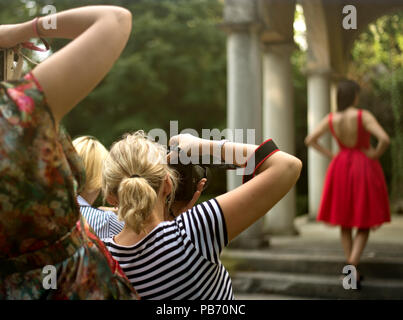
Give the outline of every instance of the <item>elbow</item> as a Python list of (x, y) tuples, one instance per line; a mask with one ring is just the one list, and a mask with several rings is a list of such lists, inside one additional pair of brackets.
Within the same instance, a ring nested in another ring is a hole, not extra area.
[(303, 166), (303, 164), (301, 160), (297, 158), (295, 158), (294, 163), (294, 169), (296, 173), (296, 180), (298, 180), (300, 176)]
[(387, 146), (389, 146), (391, 142), (390, 137), (387, 135), (386, 135), (383, 140), (384, 144)]
[(306, 147), (307, 146), (308, 148), (312, 142), (312, 138), (309, 136), (307, 136), (304, 141)]
[(293, 156), (291, 156), (290, 159), (288, 159), (286, 168), (286, 172), (289, 173), (290, 177), (292, 177), (293, 183), (294, 183), (299, 179), (302, 169), (303, 165), (301, 160)]
[(124, 34), (130, 34), (132, 26), (132, 21), (133, 19), (132, 14), (128, 9), (121, 7), (115, 6), (113, 11), (112, 12), (113, 15), (118, 26), (120, 31), (123, 31)]

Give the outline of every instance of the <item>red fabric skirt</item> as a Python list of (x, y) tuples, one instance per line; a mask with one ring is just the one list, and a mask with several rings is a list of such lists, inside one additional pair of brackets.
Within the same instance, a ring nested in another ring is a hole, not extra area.
[(317, 220), (331, 224), (346, 227), (371, 228), (390, 221), (390, 212), (387, 188), (383, 172), (379, 162), (369, 158), (362, 152), (356, 149), (342, 149), (338, 155), (331, 162), (328, 169), (324, 186), (321, 203)]

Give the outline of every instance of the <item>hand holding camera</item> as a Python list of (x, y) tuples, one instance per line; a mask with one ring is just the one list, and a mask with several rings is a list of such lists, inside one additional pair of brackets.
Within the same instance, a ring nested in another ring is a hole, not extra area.
[[(179, 150), (184, 153), (188, 156), (194, 155), (198, 156), (202, 156), (207, 150), (210, 150), (209, 144), (211, 141), (199, 138), (187, 133), (185, 134), (181, 134), (173, 136), (169, 141), (169, 145), (172, 151), (177, 151)], [(171, 151), (168, 155), (168, 161), (172, 155)]]
[(205, 181), (199, 193), (207, 188), (208, 184), (211, 180), (211, 174), (210, 167), (225, 169), (235, 169), (235, 166), (222, 163), (222, 151), (223, 141), (216, 141), (203, 139), (187, 134), (181, 134), (172, 137), (169, 142), (170, 151), (167, 157), (170, 166), (178, 172), (180, 177), (179, 182), (179, 186), (175, 196), (175, 201), (187, 202), (191, 203), (194, 196), (198, 191), (199, 183), (204, 179)]

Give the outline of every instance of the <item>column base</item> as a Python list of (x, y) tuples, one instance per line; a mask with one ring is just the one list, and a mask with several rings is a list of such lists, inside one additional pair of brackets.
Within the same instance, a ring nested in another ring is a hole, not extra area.
[(262, 249), (269, 248), (270, 246), (270, 240), (268, 237), (264, 237), (262, 236), (258, 238), (256, 237), (251, 238), (243, 236), (244, 237), (238, 237), (231, 241), (231, 242), (228, 247), (231, 249), (248, 249), (246, 250), (255, 249)]
[(299, 230), (294, 226), (291, 228), (284, 229), (270, 230), (270, 229), (264, 232), (264, 236), (299, 236), (300, 234)]

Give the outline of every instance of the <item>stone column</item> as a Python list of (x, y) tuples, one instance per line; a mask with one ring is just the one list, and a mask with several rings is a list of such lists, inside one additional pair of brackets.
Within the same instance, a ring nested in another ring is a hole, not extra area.
[[(294, 108), (292, 72), (292, 67), (290, 59), (291, 54), (295, 47), (293, 43), (280, 43), (276, 44), (264, 44), (263, 67), (263, 135), (264, 139), (272, 138), (281, 150), (291, 154), (295, 154)], [(264, 232), (271, 234), (293, 235), (298, 234), (294, 225), (294, 220), (296, 212), (296, 193), (294, 187), (280, 202), (276, 204), (264, 218)]]
[[(228, 129), (242, 129), (243, 133), (242, 142), (238, 137), (237, 142), (252, 143), (259, 144), (262, 139), (261, 126), (262, 113), (261, 106), (261, 52), (260, 43), (258, 35), (258, 27), (250, 23), (226, 25), (226, 29), (228, 33), (227, 40), (227, 125)], [(262, 245), (262, 219), (242, 233), (233, 243), (233, 246), (255, 248)], [(227, 176), (227, 189), (231, 190), (241, 185), (242, 177), (234, 172), (229, 172)], [(255, 129), (255, 141), (247, 141), (246, 137), (247, 129)]]
[[(323, 71), (308, 72), (308, 80), (307, 84), (308, 88), (308, 134), (311, 133), (318, 124), (330, 111), (330, 72), (325, 70)], [(308, 148), (308, 193), (309, 217), (312, 221), (316, 219), (320, 203), (326, 171), (329, 163), (329, 159), (320, 154), (312, 148)], [(331, 148), (330, 139), (330, 135), (324, 135), (319, 141), (323, 146), (330, 149)]]
[[(330, 108), (330, 112), (337, 112), (337, 80), (332, 80), (330, 86), (330, 101), (331, 99)], [(336, 140), (331, 138), (331, 149), (334, 154), (338, 153), (339, 149), (339, 148), (338, 144)]]

